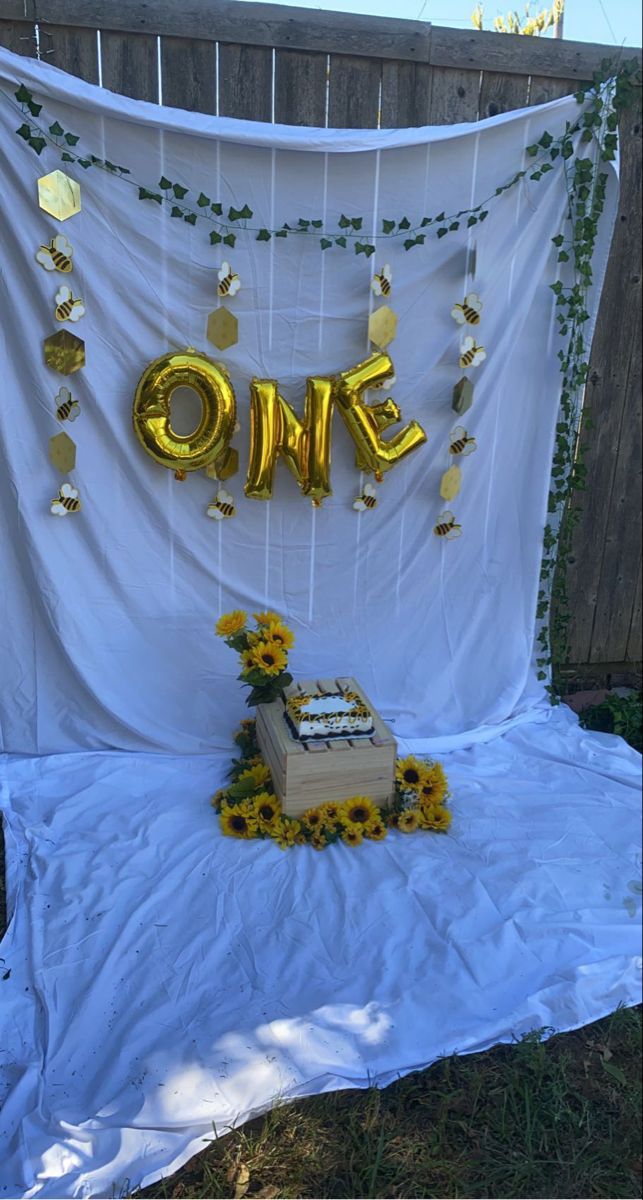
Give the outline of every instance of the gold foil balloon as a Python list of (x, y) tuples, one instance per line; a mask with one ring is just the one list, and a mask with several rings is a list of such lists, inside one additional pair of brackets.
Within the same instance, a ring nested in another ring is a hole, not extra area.
[[(133, 420), (135, 433), (145, 450), (160, 464), (177, 472), (194, 471), (225, 455), (234, 432), (236, 413), (235, 395), (227, 373), (223, 368), (204, 355), (191, 349), (181, 353), (171, 352), (156, 359), (146, 368), (137, 385), (133, 408)], [(171, 426), (170, 404), (173, 392), (180, 387), (192, 388), (201, 399), (201, 419), (196, 430), (185, 436), (175, 433)]]
[(281, 454), (295, 477), (304, 495), (308, 496), (315, 505), (319, 505), (324, 497), (330, 495), (331, 425), (334, 404), (333, 381), (329, 378), (312, 377), (307, 380), (304, 417), (302, 422), (280, 394), (275, 380), (253, 378), (250, 387), (250, 449), (245, 494), (250, 498), (267, 499), (271, 497), (277, 456)]
[(336, 392), (341, 415), (357, 447), (357, 464), (362, 470), (372, 471), (377, 479), (427, 440), (426, 433), (416, 421), (412, 421), (387, 442), (381, 439), (380, 432), (400, 417), (400, 410), (393, 402), (388, 400), (373, 406), (366, 405), (364, 395), (367, 390), (383, 382), (394, 374), (393, 362), (385, 353), (375, 353), (363, 362), (338, 376), (336, 383)]

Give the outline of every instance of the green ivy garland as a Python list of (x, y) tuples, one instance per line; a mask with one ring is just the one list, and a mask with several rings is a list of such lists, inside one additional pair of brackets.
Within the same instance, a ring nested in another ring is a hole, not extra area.
[[(317, 237), (322, 250), (352, 246), (356, 255), (372, 256), (378, 242), (401, 238), (406, 252), (425, 243), (428, 233), (440, 239), (462, 227), (471, 228), (487, 219), (490, 204), (526, 178), (536, 183), (553, 170), (558, 159), (563, 164), (568, 200), (565, 227), (551, 239), (558, 250), (558, 263), (571, 265), (572, 281), (566, 286), (560, 279), (550, 285), (556, 297), (558, 331), (566, 343), (558, 352), (562, 377), (561, 401), (554, 454), (537, 609), (538, 679), (546, 681), (552, 661), (559, 667), (569, 658), (569, 609), (567, 574), (573, 531), (581, 512), (573, 502), (574, 492), (584, 489), (586, 476), (578, 435), (584, 390), (587, 378), (589, 349), (584, 329), (589, 319), (587, 296), (593, 280), (592, 259), (609, 176), (599, 166), (616, 158), (620, 114), (631, 104), (642, 75), (636, 58), (617, 67), (606, 59), (592, 81), (574, 95), (585, 110), (576, 122), (567, 122), (564, 133), (554, 138), (547, 130), (527, 151), (531, 165), (518, 171), (479, 204), (452, 214), (425, 215), (414, 225), (408, 217), (382, 220), (381, 231), (365, 241), (362, 217), (339, 216), (336, 230), (327, 230), (322, 219), (298, 219), (275, 228), (247, 224), (255, 216), (248, 204), (226, 210), (201, 190), (194, 200), (188, 188), (163, 176), (155, 189), (132, 180), (130, 169), (76, 149), (80, 136), (65, 130), (57, 120), (44, 128), (38, 121), (42, 108), (22, 83), (15, 93), (15, 101), (3, 92), (3, 97), (22, 114), (23, 122), (16, 132), (39, 156), (48, 144), (58, 150), (62, 162), (104, 170), (138, 189), (138, 197), (169, 211), (169, 216), (195, 226), (199, 220), (210, 223), (209, 243), (233, 248), (240, 233), (253, 234), (260, 243), (296, 235)], [(581, 147), (596, 140), (599, 150), (597, 163), (574, 146), (576, 138)], [(559, 682), (555, 673), (547, 688), (553, 703), (558, 702)]]

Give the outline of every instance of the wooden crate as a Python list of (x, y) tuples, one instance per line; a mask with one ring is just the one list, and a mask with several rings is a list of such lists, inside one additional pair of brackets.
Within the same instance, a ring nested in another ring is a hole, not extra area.
[(362, 689), (353, 678), (343, 678), (301, 682), (290, 686), (284, 695), (320, 689), (324, 692), (351, 691), (357, 692), (373, 714), (374, 734), (368, 737), (299, 742), (292, 736), (284, 715), (285, 703), (281, 697), (270, 705), (257, 706), (256, 728), (258, 741), (265, 761), (271, 772), (275, 791), (287, 816), (299, 816), (307, 809), (328, 801), (340, 802), (357, 795), (367, 795), (377, 805), (387, 805), (393, 797), (396, 750), (396, 743), (390, 731), (378, 716)]

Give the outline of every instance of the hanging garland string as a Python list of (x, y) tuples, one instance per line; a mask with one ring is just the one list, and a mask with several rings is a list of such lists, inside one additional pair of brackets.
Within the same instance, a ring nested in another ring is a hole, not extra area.
[[(490, 205), (525, 179), (537, 183), (562, 164), (568, 199), (564, 228), (551, 238), (558, 251), (558, 262), (571, 276), (569, 284), (558, 279), (550, 285), (556, 297), (556, 318), (562, 346), (558, 353), (562, 378), (561, 403), (556, 435), (537, 611), (538, 678), (547, 681), (553, 658), (559, 668), (569, 657), (569, 614), (567, 574), (573, 531), (581, 513), (573, 495), (584, 488), (586, 475), (578, 432), (588, 368), (589, 345), (585, 332), (589, 318), (587, 299), (593, 281), (592, 260), (609, 177), (600, 164), (616, 159), (619, 119), (640, 86), (641, 72), (636, 58), (617, 66), (606, 59), (590, 84), (575, 93), (576, 101), (585, 107), (576, 122), (567, 122), (564, 132), (555, 138), (547, 129), (526, 151), (531, 163), (497, 186), (493, 194), (475, 206), (448, 215), (445, 211), (413, 222), (406, 216), (382, 219), (381, 231), (365, 241), (362, 230), (364, 218), (341, 215), (332, 231), (318, 218), (298, 218), (277, 228), (249, 223), (256, 215), (247, 203), (225, 209), (201, 190), (194, 200), (188, 188), (163, 176), (154, 188), (133, 179), (130, 169), (79, 149), (80, 136), (65, 130), (57, 119), (47, 126), (40, 118), (42, 107), (22, 83), (12, 97), (0, 90), (3, 99), (21, 115), (22, 123), (16, 132), (39, 156), (48, 145), (56, 149), (63, 163), (105, 171), (137, 190), (139, 200), (152, 203), (189, 225), (208, 222), (210, 244), (234, 247), (239, 236), (250, 235), (261, 242), (298, 235), (317, 238), (321, 250), (353, 247), (355, 254), (370, 257), (381, 243), (401, 240), (405, 251), (425, 244), (428, 234), (442, 238), (463, 228), (469, 229), (487, 219)], [(546, 687), (554, 703), (559, 693), (556, 675)], [(585, 153), (585, 145), (595, 143), (594, 158)]]

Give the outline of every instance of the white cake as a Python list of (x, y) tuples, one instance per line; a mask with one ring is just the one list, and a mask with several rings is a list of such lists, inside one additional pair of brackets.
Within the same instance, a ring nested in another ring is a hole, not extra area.
[(319, 692), (296, 693), (286, 701), (286, 716), (294, 734), (300, 741), (314, 738), (345, 737), (367, 735), (373, 732), (373, 718), (371, 712), (357, 693), (348, 691), (344, 692), (327, 693)]

